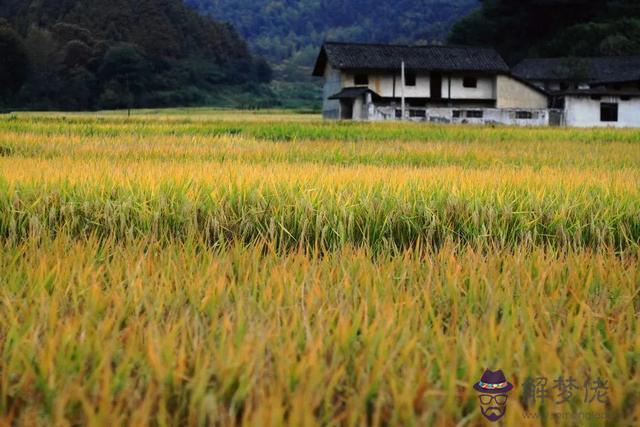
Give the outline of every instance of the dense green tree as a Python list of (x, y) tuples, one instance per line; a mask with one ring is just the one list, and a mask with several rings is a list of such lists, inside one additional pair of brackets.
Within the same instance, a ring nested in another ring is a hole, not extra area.
[(110, 89), (110, 96), (115, 96), (119, 101), (112, 105), (106, 105), (106, 107), (116, 108), (131, 107), (136, 106), (138, 98), (145, 90), (148, 86), (147, 77), (149, 74), (150, 68), (148, 63), (134, 45), (118, 45), (110, 49), (105, 55), (102, 66), (99, 73), (100, 79), (106, 87)]
[[(18, 94), (12, 99), (15, 105), (36, 108), (84, 109), (89, 108), (139, 106), (167, 106), (179, 104), (202, 103), (215, 96), (223, 86), (269, 82), (271, 72), (266, 62), (252, 55), (247, 45), (230, 25), (202, 16), (179, 0), (0, 0), (0, 19), (4, 18), (14, 28), (3, 33), (4, 47), (7, 52), (7, 61), (3, 61), (3, 69), (7, 69), (6, 78), (21, 78), (5, 86)], [(24, 52), (30, 72), (9, 61), (17, 58), (20, 51)]]
[(230, 22), (249, 43), (254, 51), (268, 59), (273, 69), (274, 87), (285, 105), (293, 105), (299, 100), (298, 105), (319, 105), (321, 92), (319, 80), (311, 77), (311, 69), (321, 44), (326, 39), (348, 41), (401, 43), (421, 43), (440, 42), (445, 39), (453, 23), (477, 6), (477, 0), (249, 0), (184, 0), (191, 6), (212, 16), (216, 19)]
[(26, 79), (28, 68), (28, 56), (23, 41), (17, 33), (5, 23), (0, 22), (0, 97), (5, 99), (14, 95), (20, 90)]
[(527, 56), (586, 56), (632, 54), (640, 54), (640, 3), (636, 0), (482, 0), (480, 4), (481, 8), (456, 24), (453, 28), (449, 40), (454, 43), (495, 46), (507, 60), (513, 63)]
[(349, 1), (337, 0), (185, 0), (189, 4), (219, 19), (231, 22), (252, 45), (256, 51), (275, 62), (290, 58), (311, 46), (315, 49), (326, 38), (354, 41), (385, 42), (431, 42), (445, 39), (452, 23), (470, 11), (476, 4), (476, 0), (356, 0)]
[(72, 69), (78, 67), (86, 67), (90, 62), (92, 55), (92, 50), (87, 44), (79, 40), (72, 40), (65, 44), (62, 54), (62, 62), (67, 69)]

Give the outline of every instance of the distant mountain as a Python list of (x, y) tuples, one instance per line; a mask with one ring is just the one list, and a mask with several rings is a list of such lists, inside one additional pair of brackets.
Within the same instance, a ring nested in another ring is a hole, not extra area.
[(182, 0), (0, 0), (0, 56), (7, 60), (0, 63), (0, 78), (9, 82), (0, 81), (0, 86), (10, 88), (0, 91), (0, 104), (47, 108), (82, 109), (136, 106), (162, 106), (209, 103), (224, 87), (253, 84), (270, 81), (271, 71), (266, 62), (252, 55), (247, 45), (231, 26), (201, 15), (184, 4)]
[(232, 23), (242, 36), (247, 39), (255, 51), (274, 61), (292, 58), (297, 54), (310, 50), (316, 51), (323, 39), (370, 42), (395, 42), (408, 43), (440, 41), (445, 40), (453, 23), (479, 5), (478, 0), (262, 0), (185, 0), (187, 4), (220, 20)]
[(184, 0), (192, 7), (218, 20), (231, 23), (248, 42), (254, 52), (268, 59), (274, 71), (274, 82), (272, 88), (283, 106), (317, 107), (321, 104), (319, 81), (311, 77), (311, 69), (322, 42), (327, 39), (338, 41), (417, 43), (440, 42), (445, 40), (453, 24), (479, 6), (478, 0)]

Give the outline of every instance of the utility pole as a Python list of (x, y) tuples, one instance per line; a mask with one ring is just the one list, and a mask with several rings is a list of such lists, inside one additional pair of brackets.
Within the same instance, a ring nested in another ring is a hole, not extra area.
[(405, 120), (405, 65), (404, 61), (402, 61), (401, 66), (401, 120)]
[(130, 87), (129, 75), (127, 75), (127, 117), (129, 118), (131, 117), (132, 99), (133, 98)]

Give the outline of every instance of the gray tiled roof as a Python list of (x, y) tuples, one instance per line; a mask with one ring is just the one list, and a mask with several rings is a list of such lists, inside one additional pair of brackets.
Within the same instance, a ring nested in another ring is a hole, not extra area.
[(624, 57), (564, 58), (545, 58), (525, 59), (513, 68), (513, 74), (520, 78), (532, 81), (573, 81), (589, 83), (610, 83), (640, 81), (640, 56), (626, 56)]
[(327, 42), (323, 45), (314, 70), (314, 75), (322, 76), (327, 62), (335, 68), (343, 70), (399, 70), (403, 60), (408, 70), (418, 71), (469, 71), (499, 73), (509, 73), (509, 68), (500, 55), (492, 48), (486, 48), (455, 46), (441, 46), (437, 45), (419, 46), (344, 43)]

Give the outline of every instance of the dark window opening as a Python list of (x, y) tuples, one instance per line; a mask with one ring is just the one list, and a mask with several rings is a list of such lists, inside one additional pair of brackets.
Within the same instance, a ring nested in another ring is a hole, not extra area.
[(430, 77), (430, 85), (431, 99), (438, 100), (442, 98), (442, 74), (438, 73), (432, 73)]
[(629, 96), (621, 96), (621, 100), (624, 101), (628, 101), (632, 98)]
[(533, 113), (529, 111), (517, 111), (516, 114), (516, 119), (520, 119), (529, 120), (533, 119)]
[(560, 89), (563, 91), (565, 91), (569, 89), (569, 84), (564, 82), (560, 83)]
[(364, 85), (368, 85), (369, 83), (369, 78), (367, 74), (356, 74), (354, 77), (354, 82), (356, 86)]
[(409, 115), (410, 113), (410, 117), (419, 118), (426, 118), (426, 111), (424, 110), (410, 110)]
[(483, 111), (479, 110), (474, 110), (470, 111), (467, 111), (466, 113), (466, 117), (469, 118), (483, 118)]
[(454, 110), (453, 113), (453, 118), (458, 118), (462, 117), (462, 111), (458, 110)]
[(599, 100), (597, 101), (601, 100), (602, 97), (597, 95), (592, 95), (591, 98), (593, 100)]
[(408, 86), (416, 86), (416, 82), (417, 78), (416, 74), (412, 72), (408, 72), (406, 73), (405, 74), (405, 85)]
[(477, 84), (478, 82), (477, 78), (473, 77), (464, 77), (463, 80), (463, 87), (468, 88), (477, 88)]
[(402, 110), (400, 109), (396, 109), (395, 112), (395, 117), (398, 118), (402, 118)]
[(601, 122), (618, 122), (618, 104), (614, 103), (601, 103)]
[(553, 97), (551, 103), (551, 108), (558, 109), (564, 109), (565, 107), (565, 98), (563, 97)]

